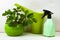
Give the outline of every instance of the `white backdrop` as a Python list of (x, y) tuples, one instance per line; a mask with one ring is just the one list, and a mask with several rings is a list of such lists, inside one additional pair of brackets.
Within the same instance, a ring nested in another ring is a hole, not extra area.
[(53, 20), (56, 26), (56, 31), (60, 31), (60, 0), (0, 0), (0, 32), (4, 32), (4, 25), (6, 18), (2, 16), (2, 14), (5, 10), (10, 9), (14, 7), (14, 3), (18, 3), (22, 5), (35, 11), (38, 11), (39, 12), (43, 10), (43, 9), (47, 9), (53, 12), (55, 14), (51, 16), (53, 16)]

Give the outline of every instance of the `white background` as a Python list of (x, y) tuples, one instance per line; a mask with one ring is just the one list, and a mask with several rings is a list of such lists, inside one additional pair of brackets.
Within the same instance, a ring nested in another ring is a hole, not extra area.
[(56, 31), (60, 31), (60, 0), (0, 0), (0, 32), (4, 32), (4, 26), (6, 18), (2, 16), (2, 14), (5, 10), (10, 9), (14, 7), (14, 3), (18, 3), (22, 5), (35, 11), (38, 11), (39, 12), (43, 10), (43, 9), (47, 9), (53, 12), (55, 14), (51, 15), (53, 16), (53, 20), (56, 26)]

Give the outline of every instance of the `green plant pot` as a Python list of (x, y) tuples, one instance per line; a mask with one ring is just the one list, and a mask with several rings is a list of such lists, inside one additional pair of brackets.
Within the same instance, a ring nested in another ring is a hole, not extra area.
[(36, 18), (37, 22), (36, 24), (35, 22), (33, 23), (31, 29), (32, 27), (32, 33), (38, 34), (42, 34), (43, 30), (44, 19), (42, 19), (42, 17), (44, 13), (42, 12), (38, 13), (34, 13), (34, 18)]
[(16, 26), (17, 27), (11, 27), (7, 24), (5, 24), (5, 31), (8, 36), (18, 36), (23, 34), (24, 30), (23, 31), (23, 26), (21, 24)]

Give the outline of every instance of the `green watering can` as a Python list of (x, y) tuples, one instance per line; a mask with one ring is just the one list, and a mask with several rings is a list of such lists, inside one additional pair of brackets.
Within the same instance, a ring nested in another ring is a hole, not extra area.
[[(20, 7), (23, 12), (27, 12), (28, 14), (33, 13), (33, 17), (36, 18), (37, 22), (36, 24), (35, 22), (30, 25), (32, 26), (27, 27), (28, 31), (30, 28), (30, 32), (37, 34), (42, 34), (43, 30), (43, 25), (45, 21), (46, 18), (42, 19), (42, 17), (44, 14), (44, 12), (35, 12), (25, 7), (18, 4), (15, 4), (16, 7)], [(27, 30), (26, 29), (26, 31), (27, 31)]]

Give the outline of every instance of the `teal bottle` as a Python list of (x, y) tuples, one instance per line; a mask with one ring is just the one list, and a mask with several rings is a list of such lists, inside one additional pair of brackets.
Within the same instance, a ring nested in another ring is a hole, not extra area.
[(43, 10), (44, 12), (44, 14), (42, 18), (44, 18), (47, 14), (47, 19), (45, 23), (44, 24), (43, 31), (43, 35), (48, 37), (52, 37), (55, 36), (55, 26), (53, 21), (51, 17), (51, 16), (53, 13), (52, 12), (47, 10)]

